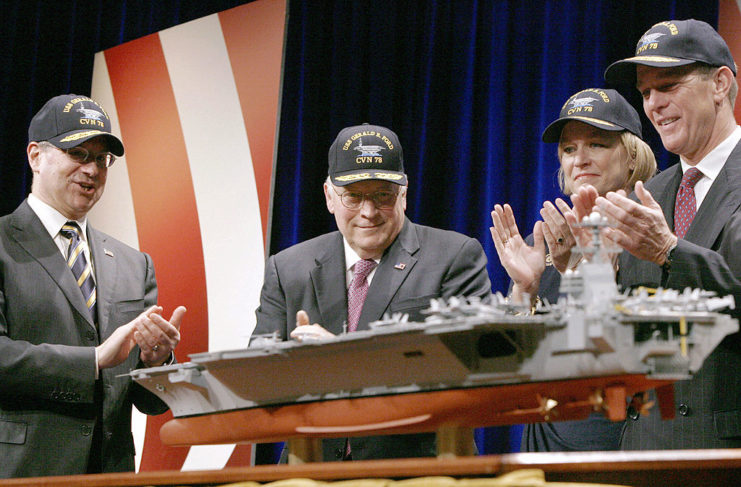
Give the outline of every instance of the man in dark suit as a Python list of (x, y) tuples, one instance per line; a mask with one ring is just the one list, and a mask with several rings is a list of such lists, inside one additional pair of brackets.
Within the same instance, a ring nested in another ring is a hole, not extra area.
[(111, 127), (107, 113), (98, 103), (85, 96), (63, 95), (50, 99), (30, 122), (27, 155), (33, 175), (31, 195), (11, 214), (0, 218), (0, 459), (0, 477), (44, 476), (134, 470), (134, 448), (131, 430), (131, 404), (148, 414), (160, 414), (168, 408), (162, 401), (126, 377), (117, 377), (136, 367), (160, 365), (174, 359), (172, 353), (180, 338), (179, 327), (185, 308), (179, 307), (168, 321), (161, 316), (162, 308), (156, 305), (157, 289), (151, 258), (90, 227), (86, 215), (103, 194), (108, 167), (125, 152), (121, 141), (110, 133)]
[[(362, 125), (342, 129), (329, 150), (329, 176), (324, 185), (327, 208), (334, 215), (339, 230), (293, 246), (269, 258), (267, 262), (255, 334), (276, 332), (283, 340), (309, 332), (327, 336), (369, 327), (368, 323), (382, 318), (385, 313), (408, 313), (411, 320), (421, 320), (420, 311), (428, 307), (431, 298), (459, 296), (487, 296), (491, 292), (483, 249), (478, 241), (457, 233), (414, 224), (405, 217), (407, 181), (403, 166), (403, 152), (396, 134), (385, 127)], [(430, 456), (435, 454), (434, 434), (353, 438), (349, 450), (342, 439), (324, 441), (324, 460)], [(358, 369), (347, 373), (362, 373), (362, 368), (373, 364), (359, 364)], [(364, 301), (356, 299), (359, 294), (367, 295)]]
[[(734, 121), (733, 110), (737, 90), (736, 67), (726, 43), (708, 24), (694, 20), (660, 22), (647, 31), (638, 43), (635, 56), (612, 64), (605, 73), (606, 81), (634, 83), (642, 95), (644, 111), (659, 134), (666, 149), (680, 156), (680, 163), (657, 175), (644, 186), (636, 183), (634, 200), (613, 192), (596, 199), (596, 206), (618, 223), (608, 236), (625, 249), (619, 261), (619, 283), (631, 287), (641, 285), (682, 289), (686, 287), (701, 288), (735, 296), (737, 309), (741, 301), (741, 177), (741, 130)], [(621, 442), (623, 449), (667, 449), (741, 447), (741, 339), (737, 333), (726, 338), (708, 358), (693, 378), (675, 384), (676, 419), (663, 421), (656, 410), (647, 416), (631, 406)], [(579, 193), (580, 205), (591, 199), (584, 191)]]

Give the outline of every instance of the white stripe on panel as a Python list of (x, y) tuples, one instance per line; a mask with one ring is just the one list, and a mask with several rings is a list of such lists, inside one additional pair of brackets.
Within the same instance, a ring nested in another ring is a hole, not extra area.
[(235, 444), (225, 445), (220, 444), (218, 445), (197, 445), (191, 446), (187, 457), (182, 467), (181, 471), (211, 470), (224, 468), (235, 448)]
[[(108, 172), (106, 185), (104, 194), (89, 214), (90, 222), (94, 227), (111, 235), (134, 248), (139, 249), (138, 238), (130, 184), (125, 156), (115, 162)], [(97, 52), (94, 58), (94, 68), (91, 92), (91, 97), (100, 103), (107, 111), (112, 123), (112, 132), (120, 137), (120, 126), (118, 122), (116, 107), (106, 61), (103, 52)], [(136, 450), (135, 465), (136, 471), (139, 471), (146, 430), (146, 415), (132, 407), (132, 431)]]
[(257, 192), (248, 140), (233, 76), (218, 16), (213, 15), (159, 32), (180, 117), (191, 169), (202, 235), (209, 308), (209, 351), (244, 348), (255, 321), (254, 311), (259, 300), (264, 264), (264, 249)]
[[(108, 171), (107, 180), (104, 194), (89, 214), (90, 220), (94, 227), (117, 238), (135, 249), (139, 249), (138, 237), (129, 177), (125, 157), (117, 159), (114, 164)], [(112, 132), (120, 138), (121, 136), (114, 97), (105, 59), (103, 52), (95, 53), (91, 97), (100, 103), (107, 111), (112, 123)]]

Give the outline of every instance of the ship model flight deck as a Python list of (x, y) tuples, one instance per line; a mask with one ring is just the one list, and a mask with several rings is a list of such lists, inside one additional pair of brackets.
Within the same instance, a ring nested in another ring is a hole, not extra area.
[[(738, 331), (738, 321), (720, 311), (734, 306), (734, 299), (699, 290), (667, 290), (618, 292), (609, 255), (599, 238), (600, 228), (607, 224), (595, 213), (582, 223), (593, 232), (591, 244), (576, 249), (586, 256), (577, 269), (562, 276), (561, 299), (555, 304), (544, 303), (532, 314), (497, 294), (485, 300), (458, 298), (432, 300), (424, 322), (408, 322), (405, 316), (386, 317), (365, 330), (327, 338), (304, 337), (303, 341), (279, 341), (271, 337), (255, 337), (247, 349), (192, 354), (186, 363), (131, 371), (132, 378), (167, 402), (175, 417), (160, 429), (165, 444), (182, 445), (277, 441), (293, 438), (403, 433), (430, 431), (446, 426), (472, 427), (584, 418), (593, 410), (604, 410), (612, 420), (625, 419), (626, 398), (642, 391), (656, 388), (661, 416), (673, 416), (672, 382), (690, 377), (725, 336)], [(647, 411), (650, 404), (637, 405)]]

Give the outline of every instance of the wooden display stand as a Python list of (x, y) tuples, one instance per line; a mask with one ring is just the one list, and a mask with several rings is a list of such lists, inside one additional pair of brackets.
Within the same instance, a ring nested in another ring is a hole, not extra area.
[[(436, 431), (437, 437), (437, 446), (438, 458), (454, 458), (458, 456), (472, 456), (475, 454), (474, 441), (474, 433), (472, 428), (449, 426), (443, 426)], [(288, 464), (293, 465), (298, 465), (315, 462), (322, 462), (322, 440), (319, 438), (295, 438), (287, 440), (288, 446)]]

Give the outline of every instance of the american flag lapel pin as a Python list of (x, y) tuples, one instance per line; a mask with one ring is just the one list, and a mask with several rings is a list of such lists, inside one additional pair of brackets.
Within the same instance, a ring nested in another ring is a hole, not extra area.
[(393, 267), (396, 269), (400, 270), (404, 270), (406, 266), (406, 264), (404, 263), (398, 263)]

